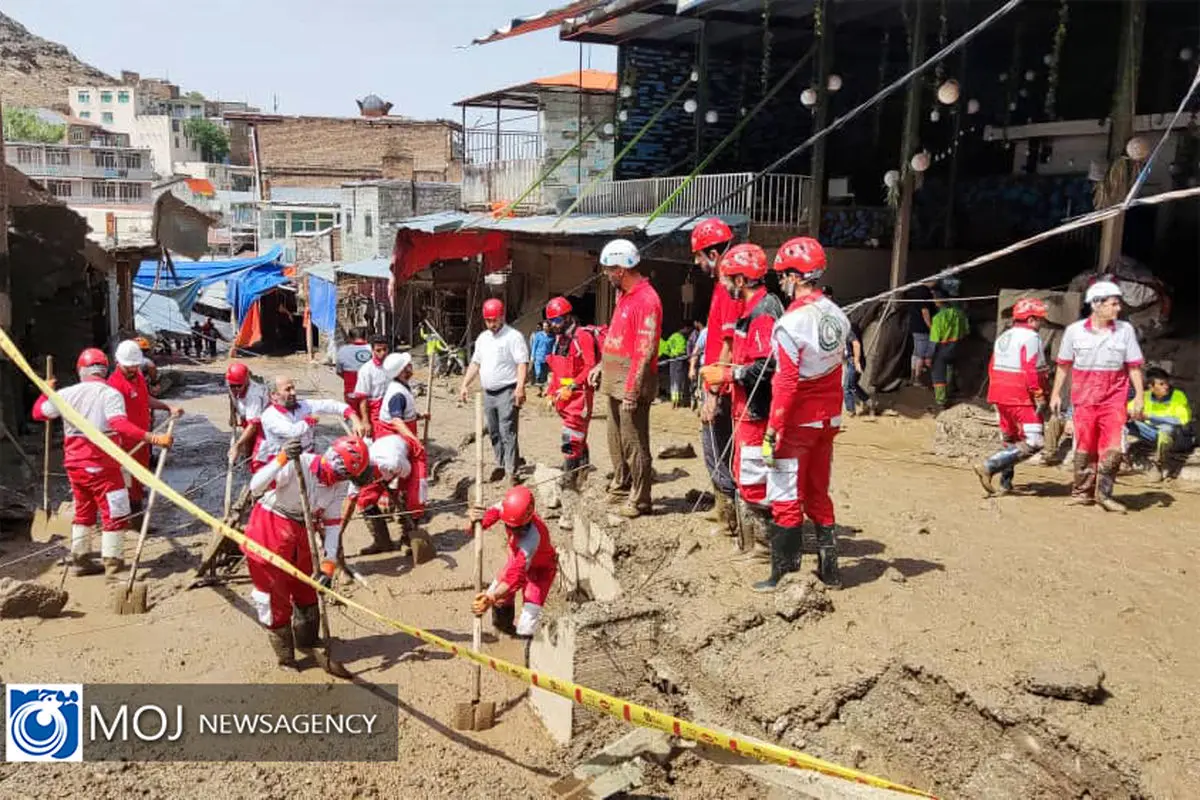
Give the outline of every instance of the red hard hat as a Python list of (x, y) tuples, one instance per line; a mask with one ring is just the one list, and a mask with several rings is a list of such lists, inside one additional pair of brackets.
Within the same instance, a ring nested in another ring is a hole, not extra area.
[(507, 527), (520, 527), (526, 525), (532, 519), (534, 512), (534, 499), (530, 490), (524, 486), (517, 486), (510, 489), (502, 500), (500, 508), (500, 518)]
[(572, 312), (572, 307), (567, 298), (559, 296), (551, 299), (548, 303), (545, 309), (545, 314), (547, 319), (552, 319), (564, 316)]
[(734, 237), (731, 229), (724, 221), (717, 217), (712, 217), (702, 221), (695, 226), (691, 233), (691, 249), (693, 253), (712, 248), (731, 241)]
[(109, 360), (103, 351), (97, 348), (87, 348), (78, 355), (76, 366), (78, 371), (88, 367), (101, 366), (105, 368), (109, 367)]
[(765, 251), (756, 244), (744, 243), (732, 247), (722, 258), (720, 264), (720, 275), (731, 278), (736, 275), (740, 275), (749, 280), (758, 281), (764, 278), (768, 270), (768, 263)]
[(504, 306), (501, 300), (494, 298), (490, 298), (483, 303), (482, 308), (482, 317), (486, 320), (502, 318), (504, 313)]
[(228, 368), (225, 375), (226, 381), (229, 386), (240, 386), (244, 385), (249, 381), (250, 373), (248, 367), (241, 363), (233, 363)]
[(1035, 298), (1022, 298), (1015, 303), (1012, 310), (1012, 318), (1015, 320), (1023, 320), (1031, 318), (1040, 318), (1045, 319), (1047, 316), (1047, 309), (1045, 304), (1042, 300)]
[(778, 250), (774, 262), (773, 269), (777, 272), (795, 271), (800, 273), (805, 280), (810, 281), (818, 279), (826, 269), (826, 258), (823, 248), (817, 240), (811, 237), (796, 237), (785, 242)]
[(323, 457), (326, 462), (341, 478), (353, 478), (359, 476), (367, 469), (370, 460), (369, 447), (362, 438), (355, 436), (342, 436), (332, 442)]

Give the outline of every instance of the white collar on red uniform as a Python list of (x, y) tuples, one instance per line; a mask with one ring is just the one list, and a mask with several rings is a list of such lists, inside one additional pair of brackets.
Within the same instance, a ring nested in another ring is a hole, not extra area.
[(795, 310), (812, 303), (824, 297), (823, 293), (819, 290), (816, 290), (811, 293), (800, 298), (794, 300), (788, 308), (788, 311)]

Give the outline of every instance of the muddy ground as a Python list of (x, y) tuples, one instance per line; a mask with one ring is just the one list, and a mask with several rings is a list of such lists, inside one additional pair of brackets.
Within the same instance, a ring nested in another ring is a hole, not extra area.
[[(620, 525), (619, 575), (626, 603), (659, 608), (662, 634), (634, 693), (635, 699), (952, 797), (1189, 797), (1200, 783), (1197, 548), (1200, 508), (1196, 487), (1123, 478), (1116, 494), (1133, 509), (1124, 518), (1065, 506), (1066, 474), (1034, 466), (1018, 470), (1019, 496), (986, 500), (965, 465), (932, 454), (933, 418), (917, 412), (850, 421), (835, 454), (834, 491), (843, 537), (843, 591), (828, 594), (833, 609), (785, 621), (772, 598), (748, 590), (766, 567), (734, 558), (729, 538), (713, 534), (684, 494), (707, 484), (699, 458), (657, 462), (656, 515)], [(350, 611), (330, 616), (340, 655), (363, 684), (397, 684), (401, 739), (398, 763), (378, 765), (0, 765), (0, 796), (78, 796), (371, 797), (388, 795), (442, 797), (541, 796), (580, 759), (625, 732), (616, 720), (592, 719), (581, 739), (562, 749), (547, 738), (517, 683), (485, 672), (483, 693), (503, 710), (493, 731), (462, 734), (449, 729), (453, 705), (469, 697), (469, 667)], [(185, 591), (208, 533), (171, 508), (147, 548), (151, 612), (120, 618), (108, 610), (105, 578), (67, 579), (71, 598), (61, 619), (0, 622), (0, 678), (14, 682), (325, 682), (314, 666), (297, 673), (277, 670), (249, 605), (245, 575), (223, 588)], [(428, 523), (439, 558), (413, 570), (397, 554), (352, 558), (375, 591), (350, 586), (353, 597), (385, 613), (459, 641), (469, 641), (471, 550), (453, 488), (473, 472), (473, 447), (458, 448), (472, 427), (473, 408), (457, 407), (444, 383), (435, 389), (434, 444), (459, 453), (430, 494), (443, 507)], [(228, 431), (219, 368), (186, 368), (187, 382), (175, 399), (187, 409), (165, 474), (172, 485), (194, 492), (202, 507), (220, 511)], [(766, 789), (743, 774), (687, 755), (652, 773), (641, 797), (766, 797)], [(1076, 671), (1091, 665), (1104, 672), (1103, 691), (1091, 704), (1029, 694), (1020, 678), (1051, 668)], [(522, 446), (530, 462), (558, 463), (558, 421), (533, 399), (523, 418)], [(302, 393), (340, 395), (333, 371), (292, 359), (259, 359), (250, 366), (265, 377), (295, 370)], [(0, 544), (0, 575), (58, 582), (52, 552), (12, 562), (45, 546)], [(653, 446), (697, 439), (694, 414), (655, 406)], [(594, 461), (602, 467), (590, 480), (584, 504), (597, 516), (607, 456), (601, 419), (590, 436)], [(486, 649), (519, 661), (523, 648), (488, 636)], [(486, 572), (499, 566), (502, 546), (494, 531), (487, 541)], [(348, 532), (348, 555), (370, 538), (358, 522)], [(552, 610), (565, 614), (580, 602), (560, 595)]]

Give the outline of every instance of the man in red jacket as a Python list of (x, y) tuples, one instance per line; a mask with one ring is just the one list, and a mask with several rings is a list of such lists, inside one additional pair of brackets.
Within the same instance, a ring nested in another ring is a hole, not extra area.
[(768, 425), (763, 441), (763, 455), (769, 471), (767, 497), (772, 509), (771, 577), (754, 585), (755, 591), (773, 591), (784, 574), (798, 568), (802, 524), (806, 514), (817, 527), (818, 575), (826, 585), (841, 586), (836, 550), (834, 506), (829, 491), (834, 438), (840, 429), (842, 406), (842, 364), (850, 323), (839, 307), (821, 293), (818, 283), (826, 268), (826, 257), (820, 244), (812, 237), (798, 237), (785, 242), (777, 253), (773, 267), (779, 276), (781, 290), (791, 303), (774, 328), (771, 347), (776, 361)]
[(593, 409), (594, 389), (588, 381), (588, 376), (598, 363), (601, 345), (597, 331), (580, 325), (567, 298), (555, 297), (546, 305), (545, 314), (551, 331), (556, 337), (547, 360), (551, 375), (547, 393), (562, 421), (563, 486), (572, 490), (578, 486), (579, 472), (590, 464), (587, 436)]
[[(117, 367), (109, 377), (108, 384), (120, 392), (125, 402), (126, 414), (130, 422), (140, 429), (149, 430), (153, 428), (153, 410), (164, 411), (175, 417), (181, 416), (183, 412), (181, 408), (169, 406), (151, 395), (143, 371), (145, 359), (137, 340), (124, 340), (117, 346), (115, 354)], [(149, 468), (151, 452), (140, 438), (131, 439), (121, 438), (122, 447), (144, 466)], [(135, 514), (142, 510), (144, 495), (144, 486), (126, 472), (125, 476), (129, 492), (131, 509)]]
[[(91, 575), (103, 571), (112, 576), (123, 569), (123, 534), (128, 528), (127, 519), (131, 513), (129, 497), (120, 465), (69, 421), (64, 420), (64, 463), (74, 500), (74, 516), (72, 528), (71, 559), (75, 575)], [(151, 433), (129, 421), (122, 395), (104, 380), (109, 367), (106, 355), (96, 348), (87, 348), (77, 358), (77, 372), (81, 382), (57, 392), (61, 399), (105, 435), (117, 442), (136, 440), (168, 449), (173, 443), (172, 436)], [(60, 409), (43, 394), (34, 405), (32, 418), (42, 422), (62, 416)], [(102, 524), (101, 551), (103, 566), (96, 564), (90, 552), (90, 539), (98, 518)]]
[(722, 278), (732, 286), (735, 299), (744, 311), (736, 322), (732, 354), (732, 367), (722, 364), (707, 365), (700, 371), (705, 383), (712, 387), (732, 387), (732, 417), (734, 425), (732, 457), (733, 472), (741, 500), (744, 504), (742, 549), (751, 550), (755, 539), (756, 521), (761, 520), (764, 527), (771, 514), (766, 503), (767, 487), (767, 469), (762, 457), (762, 444), (767, 425), (773, 364), (771, 357), (771, 336), (775, 323), (783, 314), (783, 304), (766, 288), (765, 279), (768, 269), (767, 256), (760, 246), (752, 244), (739, 244), (730, 249), (722, 260), (720, 267)]
[(990, 495), (994, 492), (992, 481), (994, 475), (999, 474), (1001, 493), (1012, 491), (1015, 466), (1039, 452), (1044, 444), (1044, 419), (1047, 409), (1045, 386), (1048, 375), (1048, 367), (1038, 329), (1048, 313), (1044, 302), (1035, 298), (1021, 298), (1012, 308), (1013, 326), (996, 339), (989, 368), (988, 401), (996, 405), (1005, 448), (975, 466), (975, 471), (985, 491)]
[(662, 308), (659, 296), (639, 269), (640, 255), (635, 245), (628, 240), (618, 239), (607, 243), (600, 254), (600, 264), (610, 282), (619, 292), (610, 327), (603, 344), (600, 369), (601, 381), (600, 391), (608, 400), (608, 444), (615, 475), (609, 488), (610, 500), (618, 502), (627, 495), (627, 502), (617, 511), (622, 516), (634, 518), (651, 511), (651, 484), (652, 472), (649, 433), (650, 406), (658, 392), (657, 355), (662, 323)]
[[(508, 552), (508, 559), (487, 590), (477, 595), (472, 604), (473, 613), (479, 617), (491, 607), (493, 611), (493, 625), (497, 630), (517, 637), (530, 638), (535, 635), (540, 624), (542, 612), (557, 573), (557, 554), (544, 521), (536, 514), (533, 495), (526, 486), (517, 486), (507, 492), (501, 503), (483, 510), (476, 508), (470, 510), (471, 522), (480, 522), (485, 530), (499, 521), (504, 522)], [(522, 591), (522, 612), (518, 620), (515, 614), (515, 594)]]
[[(705, 365), (728, 364), (732, 353), (735, 324), (742, 315), (742, 300), (732, 292), (732, 288), (720, 274), (719, 263), (734, 242), (734, 234), (728, 225), (717, 216), (698, 222), (691, 234), (691, 247), (695, 264), (714, 281), (707, 321), (707, 337), (702, 360)], [(730, 451), (733, 426), (729, 385), (715, 386), (704, 385), (702, 391), (701, 420), (701, 441), (705, 464), (713, 483), (714, 507), (704, 518), (722, 525), (731, 535), (736, 533), (737, 524), (733, 504), (736, 487), (730, 468)]]

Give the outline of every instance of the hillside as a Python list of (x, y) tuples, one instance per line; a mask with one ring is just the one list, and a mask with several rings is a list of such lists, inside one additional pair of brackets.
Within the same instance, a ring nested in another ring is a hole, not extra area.
[(41, 38), (33, 34), (17, 21), (0, 12), (0, 96), (5, 106), (64, 106), (67, 102), (67, 90), (70, 85), (105, 83), (116, 83), (115, 79), (78, 59), (64, 46)]

